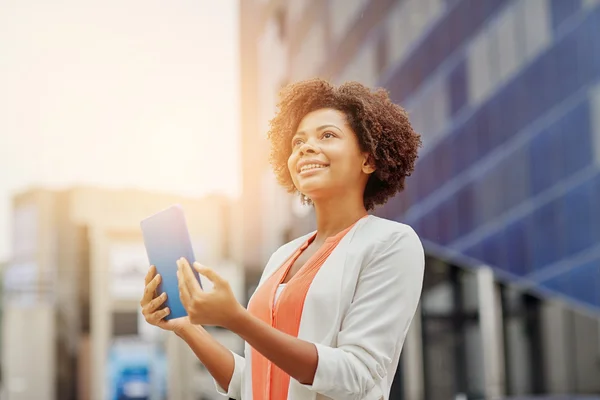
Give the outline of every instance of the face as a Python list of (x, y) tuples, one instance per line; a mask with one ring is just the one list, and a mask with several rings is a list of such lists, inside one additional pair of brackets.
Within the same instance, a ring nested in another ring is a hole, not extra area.
[(349, 125), (344, 113), (334, 109), (327, 108), (314, 111), (306, 115), (299, 124), (297, 131), (292, 138), (290, 144), (292, 151), (287, 163), (294, 185), (299, 191), (315, 201), (322, 197), (348, 194), (353, 191), (358, 191), (362, 194), (369, 176), (375, 169), (370, 165), (368, 154), (361, 151), (356, 135)]

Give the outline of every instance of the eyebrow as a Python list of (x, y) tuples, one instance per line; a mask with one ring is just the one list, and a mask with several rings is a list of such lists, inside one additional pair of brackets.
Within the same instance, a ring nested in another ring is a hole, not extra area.
[[(341, 129), (335, 125), (331, 124), (327, 124), (325, 125), (320, 126), (316, 129), (319, 131), (321, 131), (328, 128), (335, 128), (341, 131)], [(297, 131), (294, 136), (301, 135), (306, 135), (306, 132), (302, 131)]]

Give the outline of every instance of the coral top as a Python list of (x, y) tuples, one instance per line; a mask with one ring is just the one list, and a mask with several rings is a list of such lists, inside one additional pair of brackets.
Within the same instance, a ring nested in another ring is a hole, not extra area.
[[(278, 289), (287, 275), (291, 267), (303, 251), (314, 241), (316, 234), (311, 236), (281, 267), (262, 284), (258, 287), (247, 308), (251, 314), (279, 330), (295, 337), (298, 335), (304, 302), (308, 291), (313, 280), (320, 268), (344, 236), (354, 225), (354, 224), (332, 237), (327, 238), (319, 250), (311, 257), (307, 261), (289, 281), (276, 297)], [(286, 400), (288, 395), (290, 376), (275, 365), (253, 348), (251, 358), (253, 399), (266, 400)]]

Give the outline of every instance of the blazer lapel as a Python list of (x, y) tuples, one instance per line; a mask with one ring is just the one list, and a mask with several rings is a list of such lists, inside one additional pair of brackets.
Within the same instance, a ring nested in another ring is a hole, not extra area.
[(265, 267), (264, 271), (262, 275), (258, 286), (262, 285), (265, 281), (269, 279), (288, 259), (290, 257), (295, 253), (314, 232), (308, 234), (294, 240), (288, 243), (275, 252)]
[(321, 343), (329, 343), (340, 327), (335, 325), (341, 313), (346, 312), (342, 308), (342, 297), (352, 296), (354, 292), (354, 287), (345, 287), (346, 275), (354, 272), (347, 267), (353, 261), (348, 258), (352, 253), (352, 240), (356, 231), (362, 227), (369, 218), (369, 216), (357, 222), (355, 226), (348, 232), (329, 256), (316, 275), (309, 289), (304, 305), (298, 337), (309, 341)]

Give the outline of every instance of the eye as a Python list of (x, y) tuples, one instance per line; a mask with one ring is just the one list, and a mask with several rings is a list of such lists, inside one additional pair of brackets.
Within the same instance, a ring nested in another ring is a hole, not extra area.
[(331, 138), (335, 137), (335, 134), (331, 132), (327, 131), (329, 132), (325, 132), (322, 136), (322, 138)]
[(292, 141), (292, 147), (296, 147), (302, 144), (304, 142), (301, 139), (297, 138)]

